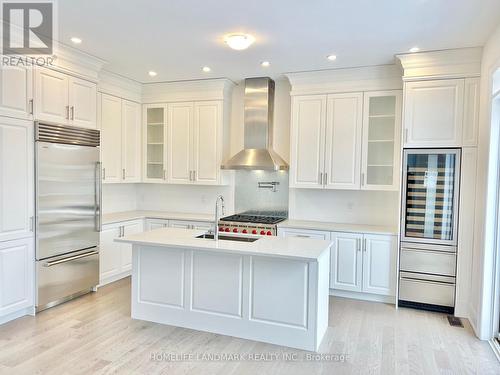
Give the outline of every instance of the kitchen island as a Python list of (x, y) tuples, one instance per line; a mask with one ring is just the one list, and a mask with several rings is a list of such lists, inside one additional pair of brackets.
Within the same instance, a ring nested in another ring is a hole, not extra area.
[(317, 351), (328, 325), (328, 310), (330, 241), (302, 238), (261, 237), (253, 242), (202, 238), (204, 231), (172, 228), (163, 228), (123, 237), (115, 241), (133, 244), (131, 313), (132, 318), (205, 331), (313, 351)]

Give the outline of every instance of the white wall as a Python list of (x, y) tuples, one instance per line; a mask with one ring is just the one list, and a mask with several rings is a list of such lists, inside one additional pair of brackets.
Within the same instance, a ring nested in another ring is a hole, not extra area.
[(124, 211), (134, 210), (138, 209), (137, 202), (137, 197), (136, 192), (137, 186), (134, 184), (103, 184), (102, 189), (103, 213), (117, 212)]
[[(490, 159), (490, 142), (498, 142), (491, 130), (491, 109), (492, 77), (494, 72), (500, 65), (500, 25), (489, 39), (484, 47), (482, 61), (481, 80), (480, 115), (478, 153), (478, 163), (476, 195), (475, 234), (472, 261), (472, 275), (471, 296), (469, 316), (472, 325), (479, 338), (488, 340), (491, 336), (492, 286), (494, 251), (494, 230), (488, 229), (486, 223), (493, 218), (496, 212), (492, 198), (495, 194), (495, 168)], [(491, 171), (491, 180), (487, 179)], [(494, 154), (493, 158), (498, 157)]]
[(293, 219), (324, 221), (328, 221), (340, 223), (353, 223), (377, 225), (398, 226), (399, 192), (376, 192), (372, 191), (326, 190), (290, 189), (290, 209), (289, 216)]

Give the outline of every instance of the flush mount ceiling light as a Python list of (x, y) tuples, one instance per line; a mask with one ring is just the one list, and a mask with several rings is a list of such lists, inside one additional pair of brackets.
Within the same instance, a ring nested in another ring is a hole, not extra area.
[(268, 67), (270, 66), (270, 62), (268, 61), (262, 61), (261, 64), (262, 67)]
[(202, 68), (203, 72), (206, 72), (207, 73), (211, 71), (211, 68), (207, 66), (205, 66)]
[(337, 58), (337, 56), (332, 54), (330, 55), (329, 56), (328, 54), (327, 59), (331, 61), (335, 61)]
[(81, 39), (77, 37), (73, 37), (69, 40), (75, 44), (80, 44), (82, 43), (82, 39)]
[(150, 71), (148, 72), (149, 76), (153, 77), (157, 76), (157, 72), (153, 71)]
[(414, 53), (419, 52), (420, 50), (420, 48), (415, 46), (416, 47), (412, 47), (409, 51), (409, 52)]
[(250, 45), (254, 43), (255, 39), (252, 35), (246, 34), (228, 34), (224, 39), (226, 44), (231, 48), (235, 50), (243, 50), (247, 49)]

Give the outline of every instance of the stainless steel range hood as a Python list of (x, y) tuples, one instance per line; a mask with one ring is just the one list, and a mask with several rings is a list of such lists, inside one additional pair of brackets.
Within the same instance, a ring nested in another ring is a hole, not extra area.
[(244, 116), (244, 149), (228, 160), (221, 169), (271, 170), (288, 170), (288, 164), (272, 149), (273, 131), (274, 93), (275, 84), (273, 80), (267, 77), (261, 77), (257, 78), (245, 78)]

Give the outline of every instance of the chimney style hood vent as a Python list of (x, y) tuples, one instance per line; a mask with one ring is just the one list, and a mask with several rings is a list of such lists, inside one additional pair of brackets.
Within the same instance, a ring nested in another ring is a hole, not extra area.
[(274, 95), (275, 84), (273, 80), (267, 77), (262, 77), (258, 78), (245, 78), (244, 110), (244, 149), (228, 160), (221, 169), (271, 170), (288, 170), (288, 164), (272, 149), (273, 131)]

